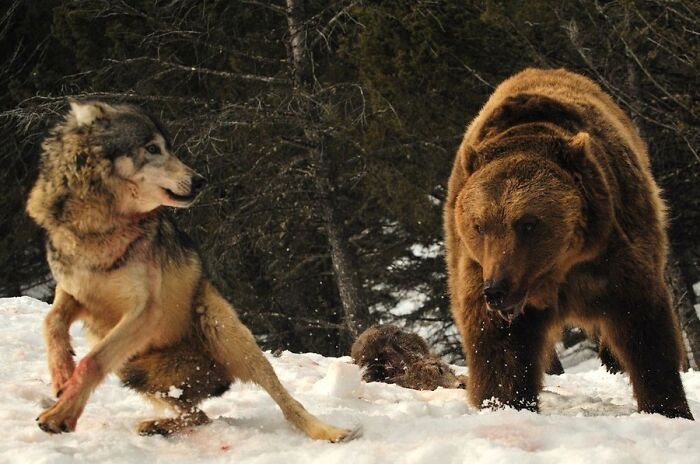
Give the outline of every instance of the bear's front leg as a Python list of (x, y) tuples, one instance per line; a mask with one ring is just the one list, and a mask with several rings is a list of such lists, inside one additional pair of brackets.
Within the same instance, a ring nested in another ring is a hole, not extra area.
[(683, 357), (683, 348), (679, 327), (671, 305), (671, 299), (662, 277), (652, 278), (642, 274), (634, 275), (630, 273), (625, 286), (613, 287), (611, 293), (601, 300), (609, 303), (606, 313), (607, 317), (601, 324), (606, 343), (609, 343), (613, 353), (629, 375), (640, 412), (657, 413), (673, 418), (678, 417), (689, 419), (693, 417), (688, 405), (679, 372)]
[(468, 394), (471, 405), (478, 408), (508, 406), (518, 409), (538, 410), (538, 395), (542, 387), (543, 374), (549, 363), (549, 354), (552, 350), (548, 338), (549, 329), (551, 322), (548, 312), (526, 307), (525, 313), (509, 324), (483, 308), (480, 314), (467, 325), (464, 342), (469, 370)]

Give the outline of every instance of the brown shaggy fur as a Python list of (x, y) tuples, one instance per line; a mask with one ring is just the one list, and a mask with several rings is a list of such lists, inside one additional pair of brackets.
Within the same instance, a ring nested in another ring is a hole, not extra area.
[[(47, 232), (47, 257), (57, 285), (54, 303), (46, 318), (44, 328), (51, 379), (59, 400), (36, 419), (43, 430), (53, 433), (73, 431), (92, 390), (111, 372), (117, 372), (125, 385), (175, 410), (179, 417), (142, 422), (138, 428), (141, 434), (169, 434), (185, 427), (207, 423), (209, 418), (197, 408), (202, 399), (223, 394), (233, 380), (252, 381), (263, 387), (279, 405), (287, 419), (313, 439), (343, 441), (350, 432), (323, 423), (304, 409), (283, 387), (250, 331), (239, 321), (235, 311), (203, 274), (201, 260), (189, 238), (170, 220), (161, 205), (186, 207), (194, 200), (199, 177), (172, 154), (167, 136), (158, 122), (135, 107), (94, 102), (81, 104), (73, 102), (71, 111), (44, 142), (40, 174), (26, 206), (29, 213)], [(92, 341), (91, 351), (75, 366), (68, 329), (75, 320), (82, 320)], [(172, 387), (182, 390), (178, 396), (169, 394)]]
[(451, 388), (465, 388), (466, 378), (462, 376), (456, 376), (453, 370), (436, 355), (430, 352), (424, 339), (418, 335), (405, 332), (395, 325), (375, 325), (363, 332), (354, 343), (351, 349), (351, 355), (354, 362), (364, 369), (363, 380), (367, 382), (380, 382), (397, 384), (403, 387), (419, 390), (433, 390), (438, 387)]
[(527, 69), (502, 83), (468, 128), (454, 162), (444, 214), (448, 271), (453, 317), (459, 329), (470, 368), (468, 391), (471, 403), (477, 407), (497, 403), (536, 410), (543, 377), (553, 339), (566, 321), (586, 328), (588, 332), (600, 334), (603, 344), (630, 376), (639, 411), (692, 419), (678, 371), (683, 358), (680, 331), (663, 277), (667, 245), (665, 207), (651, 173), (647, 149), (628, 117), (597, 85), (585, 77), (563, 70)]

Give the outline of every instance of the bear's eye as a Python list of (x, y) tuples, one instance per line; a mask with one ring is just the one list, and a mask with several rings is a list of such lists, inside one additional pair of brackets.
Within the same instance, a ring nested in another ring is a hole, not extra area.
[(535, 231), (539, 222), (537, 218), (531, 217), (527, 217), (522, 219), (518, 222), (516, 227), (521, 234), (526, 235), (530, 234)]
[(484, 235), (484, 231), (483, 227), (479, 224), (475, 224), (474, 227), (474, 229), (478, 235)]
[(145, 147), (147, 151), (151, 154), (157, 155), (155, 154), (160, 154), (161, 151), (159, 146), (155, 144), (150, 144)]

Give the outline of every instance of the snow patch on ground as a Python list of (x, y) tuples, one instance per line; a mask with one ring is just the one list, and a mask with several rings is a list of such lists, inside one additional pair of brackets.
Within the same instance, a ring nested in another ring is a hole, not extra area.
[[(162, 414), (111, 376), (97, 389), (87, 406), (75, 433), (53, 436), (40, 431), (33, 420), (52, 399), (40, 326), (49, 305), (27, 297), (0, 299), (0, 377), (0, 419), (5, 427), (0, 442), (0, 463), (66, 463), (81, 462), (122, 463), (127, 462), (178, 463), (183, 462), (308, 463), (474, 463), (530, 462), (545, 463), (697, 463), (700, 456), (700, 426), (694, 422), (638, 413), (626, 375), (610, 375), (593, 359), (569, 368), (563, 376), (546, 376), (540, 414), (510, 410), (477, 411), (467, 407), (463, 390), (412, 391), (395, 385), (361, 382), (359, 369), (347, 357), (328, 358), (315, 354), (283, 353), (280, 358), (269, 357), (284, 384), (309, 410), (332, 423), (345, 427), (362, 426), (364, 434), (350, 443), (334, 444), (310, 441), (284, 420), (280, 411), (265, 393), (253, 385), (236, 384), (223, 396), (205, 402), (203, 406), (213, 423), (170, 438), (137, 436), (134, 429), (138, 421), (151, 419)], [(700, 418), (700, 372), (683, 373), (683, 379), (693, 413)], [(73, 330), (75, 349), (80, 357), (88, 350), (79, 328)]]

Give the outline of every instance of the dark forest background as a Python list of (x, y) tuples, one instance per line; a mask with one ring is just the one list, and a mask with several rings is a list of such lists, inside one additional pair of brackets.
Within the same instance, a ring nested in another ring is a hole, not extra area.
[(465, 127), (500, 81), (527, 66), (566, 67), (592, 77), (632, 116), (649, 144), (655, 173), (670, 206), (671, 240), (669, 275), (690, 349), (700, 356), (700, 324), (694, 311), (691, 284), (700, 280), (700, 2), (693, 0), (595, 1), (591, 0), (465, 1), (253, 0), (4, 0), (0, 9), (0, 196), (0, 296), (15, 296), (50, 281), (40, 232), (24, 214), (24, 202), (35, 177), (40, 140), (67, 109), (66, 96), (136, 103), (159, 115), (171, 130), (179, 157), (210, 179), (210, 186), (193, 209), (175, 212), (181, 225), (200, 245), (213, 280), (237, 308), (264, 347), (345, 355), (352, 337), (369, 323), (393, 321), (427, 334), (432, 344), (456, 360), (462, 356), (449, 314), (442, 249), (441, 211), (449, 169)]

